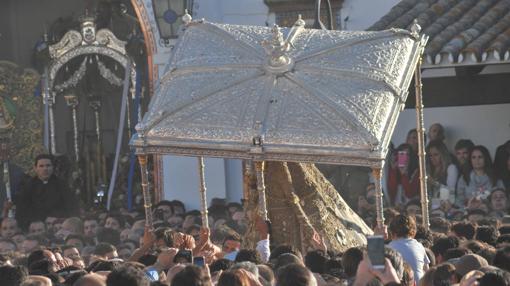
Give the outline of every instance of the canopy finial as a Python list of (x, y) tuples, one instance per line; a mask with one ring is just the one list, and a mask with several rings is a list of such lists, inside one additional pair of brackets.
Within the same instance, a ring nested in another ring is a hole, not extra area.
[(422, 28), (421, 27), (418, 23), (418, 19), (414, 19), (413, 23), (410, 28), (410, 30), (413, 36), (418, 37), (420, 33)]
[(192, 16), (188, 13), (188, 9), (185, 9), (185, 12), (183, 16), (182, 15), (182, 19), (183, 23), (187, 25), (188, 24), (192, 21)]
[(298, 14), (298, 18), (294, 24), (294, 26), (305, 26), (306, 24), (306, 22), (302, 19), (302, 15), (300, 14)]

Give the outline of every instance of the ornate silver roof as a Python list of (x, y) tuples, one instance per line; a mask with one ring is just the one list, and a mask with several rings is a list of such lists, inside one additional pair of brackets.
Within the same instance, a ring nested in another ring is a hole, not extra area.
[(373, 32), (331, 31), (306, 29), (300, 18), (292, 28), (245, 26), (209, 23), (204, 21), (193, 22), (189, 19), (172, 55), (167, 70), (131, 143), (138, 153), (156, 153), (282, 161), (314, 162), (370, 166), (381, 166), (399, 113), (405, 102), (408, 88), (416, 65), (426, 42), (426, 37), (419, 37), (418, 31), (392, 30)]

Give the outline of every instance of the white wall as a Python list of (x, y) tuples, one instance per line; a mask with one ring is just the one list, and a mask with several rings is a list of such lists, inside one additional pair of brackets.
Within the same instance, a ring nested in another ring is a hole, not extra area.
[[(164, 193), (165, 199), (170, 200), (178, 199), (184, 202), (187, 209), (200, 209), (199, 183), (198, 166), (198, 159), (194, 157), (163, 156), (163, 175)], [(226, 193), (225, 160), (213, 158), (205, 158), (205, 171), (207, 195), (208, 204), (213, 197), (226, 198)]]
[[(494, 157), (495, 148), (510, 139), (510, 104), (499, 104), (497, 105), (485, 105), (473, 106), (451, 107), (425, 108), (424, 113), (425, 128), (428, 130), (429, 126), (437, 122), (442, 124), (445, 128), (448, 146), (452, 152), (455, 144), (458, 139), (470, 139), (477, 145), (485, 145)], [(416, 128), (415, 109), (406, 109), (400, 115), (392, 139), (396, 147), (400, 144), (405, 142), (407, 132), (411, 129)]]
[(262, 0), (195, 0), (193, 13), (195, 18), (204, 18), (208, 21), (213, 22), (232, 24), (255, 25), (264, 26), (268, 18), (268, 8)]

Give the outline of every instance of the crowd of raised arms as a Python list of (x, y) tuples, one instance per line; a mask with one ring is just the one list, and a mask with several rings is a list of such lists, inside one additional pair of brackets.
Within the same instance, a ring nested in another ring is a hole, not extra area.
[[(120, 207), (111, 213), (99, 208), (81, 209), (67, 186), (54, 176), (52, 156), (41, 155), (34, 159), (35, 176), (20, 185), (12, 202), (5, 203), (0, 230), (0, 285), (147, 286), (151, 285), (192, 286), (206, 285), (242, 286), (383, 285), (419, 285), (428, 286), (457, 285), (510, 285), (510, 218), (507, 214), (510, 182), (510, 140), (496, 149), (494, 163), (488, 149), (467, 139), (459, 140), (452, 151), (446, 148), (444, 127), (435, 123), (429, 130), (426, 150), (430, 209), (430, 231), (422, 226), (419, 184), (417, 132), (411, 129), (405, 142), (390, 152), (386, 169), (384, 229), (375, 228), (375, 192), (373, 183), (358, 198), (357, 213), (385, 239), (384, 254), (386, 262), (383, 269), (374, 269), (364, 246), (351, 248), (341, 253), (328, 249), (323, 237), (316, 233), (311, 244), (315, 247), (304, 252), (290, 245), (271, 245), (269, 225), (259, 217), (255, 220), (256, 247), (248, 249), (242, 239), (248, 228), (245, 211), (241, 203), (228, 203), (222, 199), (213, 199), (208, 209), (209, 226), (202, 226), (201, 213), (197, 210), (187, 210), (181, 201), (160, 201), (153, 209), (154, 229), (145, 227), (145, 215), (141, 205), (132, 212)], [(8, 214), (14, 204), (16, 208), (15, 216)]]

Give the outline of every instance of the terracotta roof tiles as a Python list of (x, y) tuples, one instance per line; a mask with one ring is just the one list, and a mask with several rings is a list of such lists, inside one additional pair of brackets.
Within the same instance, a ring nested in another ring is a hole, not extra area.
[(509, 60), (510, 54), (508, 50), (510, 46), (510, 0), (403, 0), (395, 6), (389, 12), (367, 30), (382, 30), (392, 28), (399, 28), (408, 29), (415, 18), (423, 29), (423, 33), (428, 35), (430, 39), (425, 51), (426, 64), (433, 65), (474, 64), (485, 62), (495, 62)]

